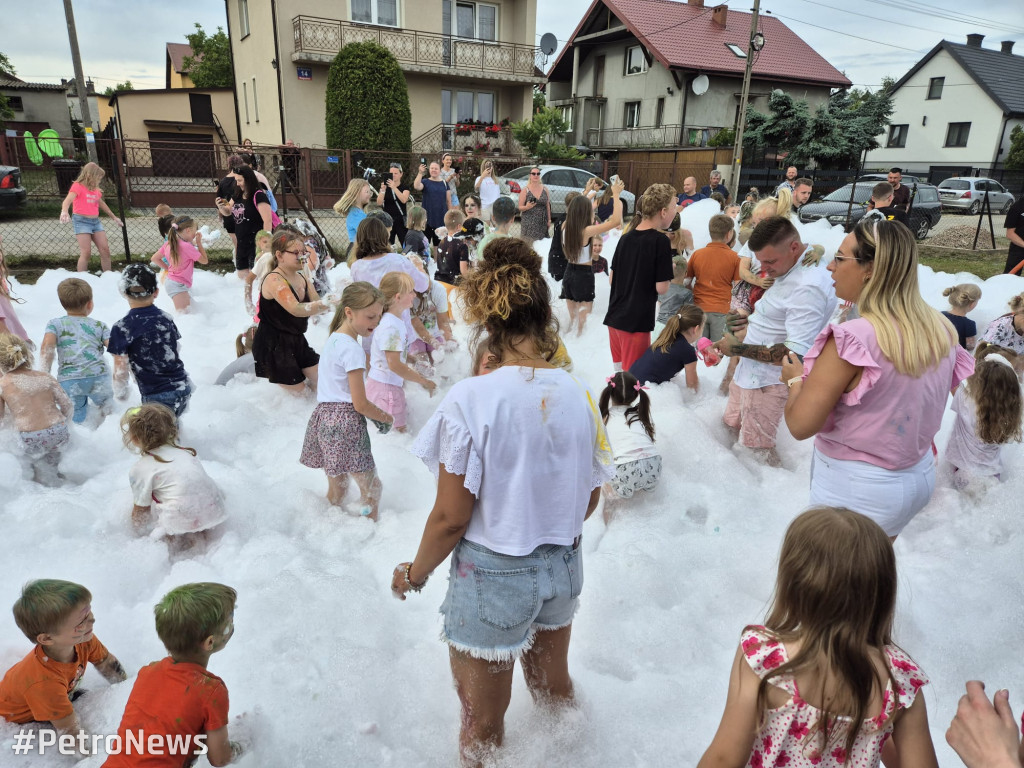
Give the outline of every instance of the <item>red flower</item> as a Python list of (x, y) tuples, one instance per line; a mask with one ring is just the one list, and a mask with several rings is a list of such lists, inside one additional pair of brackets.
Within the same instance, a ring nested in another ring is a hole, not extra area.
[(911, 686), (915, 689), (915, 691), (919, 690), (926, 682), (918, 678), (911, 678), (910, 682)]
[(908, 661), (904, 661), (899, 659), (892, 659), (892, 665), (896, 668), (906, 672), (911, 672), (919, 670), (915, 665)]
[(841, 747), (837, 747), (832, 751), (831, 756), (836, 760), (841, 763), (845, 763), (846, 759), (846, 752), (845, 748)]
[(773, 741), (770, 735), (764, 735), (763, 742), (763, 747), (765, 752), (769, 752), (772, 747)]
[(785, 766), (789, 764), (790, 758), (787, 752), (784, 750), (779, 753), (776, 759), (775, 766)]
[(763, 661), (762, 666), (767, 670), (771, 670), (781, 665), (784, 661), (782, 652), (778, 649), (771, 652)]
[(806, 736), (809, 731), (809, 727), (807, 723), (794, 720), (790, 724), (788, 731), (789, 734), (797, 738), (801, 739)]
[(761, 646), (761, 640), (754, 635), (743, 640), (741, 645), (744, 651), (747, 656), (754, 656)]
[(754, 750), (752, 754), (751, 753), (750, 764), (751, 768), (763, 768), (763, 756), (759, 750)]

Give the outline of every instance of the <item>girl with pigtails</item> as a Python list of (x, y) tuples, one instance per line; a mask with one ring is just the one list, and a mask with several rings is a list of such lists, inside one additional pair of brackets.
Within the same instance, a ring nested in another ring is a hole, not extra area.
[(620, 371), (606, 378), (606, 386), (600, 397), (600, 411), (607, 430), (614, 457), (616, 475), (609, 486), (617, 498), (631, 498), (637, 490), (652, 491), (657, 485), (661, 475), (662, 459), (655, 445), (655, 430), (650, 411), (650, 402), (645, 387), (629, 372)]
[(167, 233), (167, 240), (153, 256), (151, 262), (158, 269), (167, 269), (164, 290), (171, 298), (176, 310), (181, 313), (187, 312), (190, 305), (190, 292), (193, 280), (194, 263), (205, 264), (209, 262), (194, 220), (185, 214), (174, 218)]

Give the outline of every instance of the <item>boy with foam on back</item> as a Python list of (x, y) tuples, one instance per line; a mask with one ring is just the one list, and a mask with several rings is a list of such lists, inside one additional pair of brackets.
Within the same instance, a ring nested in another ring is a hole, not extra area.
[(58, 283), (57, 292), (59, 301), (68, 314), (63, 317), (53, 319), (47, 324), (40, 351), (42, 371), (50, 373), (55, 353), (58, 361), (58, 381), (74, 404), (73, 422), (81, 423), (86, 419), (89, 399), (106, 415), (109, 411), (108, 405), (112, 395), (110, 371), (104, 358), (111, 330), (105, 323), (89, 317), (94, 307), (92, 288), (87, 282), (78, 278), (69, 278)]
[(119, 400), (127, 397), (129, 366), (138, 385), (143, 402), (158, 402), (170, 407), (179, 418), (186, 408), (193, 389), (178, 353), (177, 346), (180, 334), (172, 318), (153, 304), (159, 292), (156, 275), (145, 264), (128, 264), (121, 273), (120, 290), (131, 308), (128, 314), (116, 323), (110, 333), (108, 350), (114, 357), (114, 393)]
[(118, 659), (106, 649), (92, 631), (95, 620), (91, 608), (91, 594), (84, 586), (63, 580), (41, 579), (27, 583), (13, 607), (15, 622), (35, 647), (26, 657), (8, 670), (0, 684), (0, 715), (9, 722), (17, 724), (48, 722), (62, 734), (77, 735), (81, 729), (72, 701), (89, 662), (112, 684), (124, 681), (127, 676)]
[[(210, 765), (217, 767), (227, 765), (243, 753), (242, 745), (228, 739), (228, 690), (221, 679), (206, 670), (210, 656), (224, 648), (234, 634), (233, 617), (237, 592), (229, 586), (216, 583), (193, 583), (180, 586), (167, 593), (154, 609), (157, 634), (169, 653), (168, 657), (140, 669), (117, 731), (122, 743), (126, 745), (129, 731), (135, 736), (141, 731), (148, 741), (142, 754), (121, 752), (108, 758), (102, 768), (135, 768), (139, 766), (182, 765), (182, 755), (204, 750)], [(149, 738), (162, 735), (160, 750), (149, 754)], [(169, 745), (184, 747), (170, 760)], [(195, 757), (183, 763), (192, 766)]]

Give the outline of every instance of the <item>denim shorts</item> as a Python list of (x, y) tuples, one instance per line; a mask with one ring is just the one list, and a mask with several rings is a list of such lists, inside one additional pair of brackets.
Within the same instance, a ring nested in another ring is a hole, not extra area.
[(440, 610), (444, 617), (442, 639), (452, 647), (473, 657), (495, 661), (509, 661), (518, 658), (532, 646), (536, 632), (560, 629), (571, 624), (583, 583), (582, 551), (579, 546), (546, 544), (523, 556), (504, 555), (462, 538), (452, 553), (448, 591)]
[(60, 385), (72, 401), (74, 408), (73, 422), (82, 423), (86, 418), (89, 400), (91, 399), (95, 405), (102, 408), (107, 405), (112, 396), (112, 386), (110, 374), (102, 374), (102, 375), (59, 380)]
[(94, 217), (77, 214), (72, 214), (72, 222), (75, 235), (86, 234), (92, 234), (98, 232), (103, 232), (104, 228), (98, 215)]

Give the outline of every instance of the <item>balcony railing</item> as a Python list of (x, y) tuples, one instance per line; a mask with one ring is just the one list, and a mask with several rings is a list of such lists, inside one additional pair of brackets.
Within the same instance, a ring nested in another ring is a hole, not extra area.
[(626, 147), (645, 148), (668, 147), (704, 147), (722, 129), (718, 127), (698, 126), (683, 126), (677, 124), (653, 127), (587, 129), (586, 142), (590, 148), (621, 148)]
[(538, 47), (511, 43), (476, 40), (406, 29), (373, 26), (332, 19), (296, 15), (293, 19), (294, 49), (298, 59), (321, 60), (332, 58), (346, 45), (351, 43), (373, 41), (388, 49), (403, 67), (444, 68), (454, 70), (468, 70), (479, 74), (543, 80), (536, 70), (545, 67), (546, 58)]

